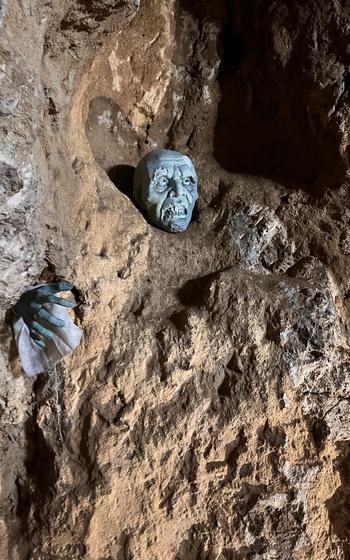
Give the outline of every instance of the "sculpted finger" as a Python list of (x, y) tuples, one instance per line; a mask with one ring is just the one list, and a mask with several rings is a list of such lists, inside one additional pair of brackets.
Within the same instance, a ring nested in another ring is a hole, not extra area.
[(57, 296), (52, 295), (48, 295), (46, 298), (45, 303), (54, 303), (58, 305), (65, 306), (63, 307), (71, 308), (75, 307), (75, 303), (72, 302), (63, 298), (61, 298)]
[(52, 294), (63, 291), (69, 291), (73, 288), (73, 284), (63, 281), (62, 282), (52, 283), (47, 284), (38, 288), (38, 291), (41, 295)]
[(42, 295), (40, 298), (40, 303), (42, 304), (53, 303), (66, 307), (71, 308), (75, 307), (75, 303), (63, 298), (61, 298), (52, 294), (45, 294), (47, 295)]
[(57, 317), (43, 308), (41, 308), (37, 314), (36, 316), (41, 318), (42, 319), (55, 326), (60, 327), (64, 327), (65, 325), (65, 321)]
[(44, 327), (39, 323), (37, 321), (33, 321), (31, 325), (31, 330), (32, 330), (50, 340), (52, 340), (54, 335), (53, 334), (53, 333)]
[(49, 286), (51, 288), (56, 292), (66, 291), (70, 291), (74, 286), (72, 283), (64, 281), (59, 281), (61, 282), (54, 283), (50, 283)]
[(45, 285), (40, 287), (36, 289), (37, 292), (40, 296), (49, 294), (54, 293), (54, 291), (50, 285), (51, 284), (47, 284)]
[(33, 340), (37, 346), (41, 347), (39, 348), (44, 348), (45, 346), (45, 344), (38, 333), (34, 331), (30, 331), (30, 335)]

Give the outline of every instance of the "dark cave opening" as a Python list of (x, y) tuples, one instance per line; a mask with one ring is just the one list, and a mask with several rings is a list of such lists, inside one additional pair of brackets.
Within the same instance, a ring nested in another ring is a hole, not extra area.
[[(234, 0), (228, 0), (221, 36), (223, 55), (218, 78), (221, 93), (214, 139), (214, 157), (226, 171), (262, 175), (292, 187), (311, 187), (318, 179), (319, 171), (308, 126), (305, 108), (295, 102), (293, 89), (281, 68), (277, 81), (269, 73), (266, 57), (271, 51), (270, 36), (264, 34), (266, 10), (259, 10), (255, 2), (249, 1), (244, 3)], [(256, 25), (259, 19), (263, 25)], [(294, 81), (297, 90), (298, 84)]]
[[(323, 87), (320, 76), (326, 71), (314, 64), (313, 47), (310, 43), (310, 32), (321, 40), (323, 32), (320, 7), (306, 6), (300, 1), (287, 5), (281, 1), (272, 3), (267, 0), (227, 0), (223, 2), (206, 2), (202, 0), (192, 3), (182, 0), (180, 6), (201, 21), (208, 19), (216, 22), (220, 29), (218, 47), (221, 57), (218, 79), (220, 94), (213, 144), (214, 158), (225, 171), (262, 176), (274, 180), (290, 188), (302, 189), (314, 195), (320, 195), (325, 189), (338, 187), (346, 178), (347, 154), (340, 149), (341, 139), (336, 117), (336, 113), (346, 101), (347, 95), (346, 79), (340, 74), (331, 86)], [(337, 88), (344, 88), (344, 93), (339, 97)], [(335, 42), (337, 37), (329, 36), (329, 43)]]

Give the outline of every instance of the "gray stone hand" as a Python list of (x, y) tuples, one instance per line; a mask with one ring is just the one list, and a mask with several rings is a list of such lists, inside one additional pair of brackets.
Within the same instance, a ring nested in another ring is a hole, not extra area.
[(73, 308), (75, 304), (67, 300), (56, 295), (58, 292), (69, 291), (73, 288), (73, 284), (63, 281), (56, 283), (52, 283), (29, 290), (22, 294), (20, 298), (12, 309), (15, 315), (20, 316), (28, 327), (32, 339), (41, 348), (45, 347), (44, 339), (52, 340), (54, 335), (50, 329), (50, 325), (57, 327), (64, 327), (64, 321), (51, 313), (45, 308), (45, 305), (52, 303), (69, 308)]

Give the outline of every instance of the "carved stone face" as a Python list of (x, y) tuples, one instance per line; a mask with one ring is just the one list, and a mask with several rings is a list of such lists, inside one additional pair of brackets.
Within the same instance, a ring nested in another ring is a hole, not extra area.
[(140, 161), (135, 171), (133, 185), (133, 194), (136, 201), (147, 213), (150, 222), (169, 232), (181, 232), (186, 230), (191, 220), (193, 209), (198, 196), (197, 183), (197, 176), (191, 160), (186, 156), (178, 152), (170, 150), (153, 150)]

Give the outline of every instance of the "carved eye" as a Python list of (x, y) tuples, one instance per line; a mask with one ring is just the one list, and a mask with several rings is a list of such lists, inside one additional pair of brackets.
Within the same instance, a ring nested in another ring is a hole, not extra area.
[(155, 190), (159, 192), (163, 192), (168, 186), (169, 182), (168, 178), (164, 177), (162, 177), (158, 179), (154, 185)]
[(189, 178), (184, 178), (182, 182), (183, 185), (188, 188), (192, 188), (193, 185), (191, 179)]

